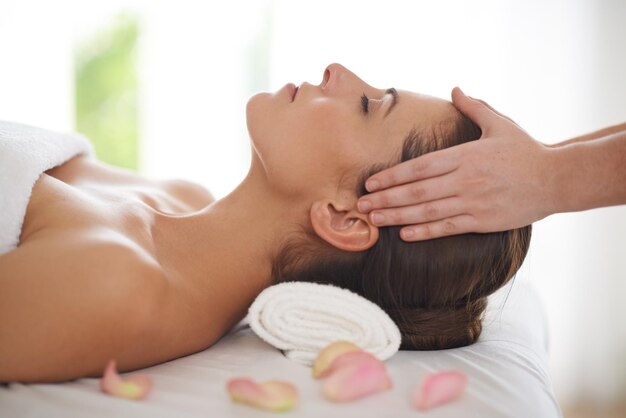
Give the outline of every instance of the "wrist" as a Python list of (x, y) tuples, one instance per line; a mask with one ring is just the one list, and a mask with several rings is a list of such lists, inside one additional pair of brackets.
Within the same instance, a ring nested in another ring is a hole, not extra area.
[(550, 210), (550, 214), (566, 212), (573, 212), (587, 209), (587, 205), (585, 192), (588, 190), (588, 184), (589, 178), (584, 175), (585, 171), (585, 165), (589, 163), (585, 157), (585, 143), (574, 143), (554, 148), (549, 149), (548, 165), (550, 174), (548, 176), (549, 189), (551, 192), (551, 198), (547, 199)]
[(570, 189), (572, 185), (571, 177), (572, 173), (570, 168), (572, 156), (570, 151), (567, 146), (551, 146), (544, 149), (543, 177), (545, 181), (545, 187), (542, 188), (546, 191), (544, 197), (546, 216), (557, 213), (570, 211), (572, 194)]

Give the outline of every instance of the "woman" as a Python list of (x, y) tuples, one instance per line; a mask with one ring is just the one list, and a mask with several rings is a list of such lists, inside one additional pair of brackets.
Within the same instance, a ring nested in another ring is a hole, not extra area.
[(412, 244), (401, 242), (395, 228), (377, 228), (355, 207), (366, 177), (378, 170), (420, 154), (480, 137), (480, 130), (446, 101), (395, 89), (382, 90), (371, 87), (339, 64), (326, 68), (321, 85), (286, 86), (274, 94), (261, 93), (248, 100), (247, 122), (253, 150), (249, 174), (233, 192), (217, 202), (199, 186), (178, 182), (157, 183), (80, 156), (43, 174), (34, 187), (17, 249), (0, 257), (0, 381), (53, 381), (99, 375), (109, 358), (117, 359), (120, 370), (128, 372), (208, 348), (245, 316), (248, 306), (263, 288), (282, 280), (310, 280), (335, 284), (357, 291), (387, 310), (403, 332), (403, 347), (411, 349), (448, 348), (473, 343), (480, 333), (480, 315), (485, 307), (485, 297), (507, 282), (521, 265), (529, 243), (530, 227), (493, 234), (474, 234)]

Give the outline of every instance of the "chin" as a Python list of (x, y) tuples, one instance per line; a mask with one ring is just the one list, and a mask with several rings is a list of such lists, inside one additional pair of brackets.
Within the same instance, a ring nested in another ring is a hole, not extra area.
[(246, 120), (247, 128), (251, 138), (254, 138), (255, 133), (268, 117), (269, 98), (270, 94), (265, 92), (254, 94), (248, 101), (246, 107)]
[(246, 105), (246, 125), (251, 140), (256, 136), (255, 133), (258, 129), (259, 123), (262, 119), (263, 97), (266, 93), (258, 93), (248, 99), (248, 103)]
[(269, 125), (267, 120), (270, 120), (269, 109), (269, 98), (270, 94), (264, 92), (256, 94), (249, 99), (246, 106), (246, 120), (247, 128), (250, 140), (254, 153), (261, 157), (263, 146), (262, 145), (263, 140), (269, 133), (267, 130)]
[(259, 113), (261, 107), (266, 100), (265, 100), (268, 93), (262, 92), (263, 93), (258, 93), (250, 97), (246, 105), (246, 117), (249, 126), (251, 120), (255, 115)]

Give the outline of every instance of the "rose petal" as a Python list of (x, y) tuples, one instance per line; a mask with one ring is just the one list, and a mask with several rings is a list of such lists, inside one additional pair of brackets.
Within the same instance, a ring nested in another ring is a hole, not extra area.
[(326, 376), (330, 373), (328, 369), (335, 359), (345, 353), (352, 351), (361, 351), (361, 348), (352, 342), (339, 340), (341, 341), (336, 341), (323, 348), (318, 354), (314, 362), (312, 370), (313, 376), (315, 378), (321, 378)]
[[(392, 387), (392, 382), (386, 370), (384, 363), (372, 355), (366, 352), (348, 352), (337, 358), (331, 367), (333, 371), (323, 384), (322, 391), (325, 397), (331, 401), (340, 402), (349, 401), (383, 391)], [(339, 367), (335, 366), (335, 363), (339, 363)]]
[(276, 412), (281, 411), (286, 411), (292, 408), (297, 404), (298, 398), (298, 393), (296, 387), (287, 382), (277, 381), (267, 381), (263, 383), (257, 383), (251, 379), (245, 378), (236, 378), (228, 381), (227, 385), (227, 389), (233, 401), (243, 403), (258, 408)]
[(463, 394), (468, 381), (467, 377), (464, 373), (457, 371), (446, 371), (427, 375), (422, 383), (416, 390), (413, 397), (413, 405), (420, 410), (427, 410), (440, 405), (447, 403), (456, 399)]
[(344, 367), (350, 365), (356, 364), (364, 361), (369, 362), (378, 362), (381, 367), (385, 367), (383, 362), (370, 353), (362, 350), (357, 351), (349, 351), (342, 354), (336, 357), (325, 371), (324, 376), (328, 376), (332, 375), (335, 371)]
[(136, 400), (145, 398), (152, 389), (153, 383), (150, 377), (144, 373), (137, 373), (129, 376), (125, 379), (122, 379), (117, 372), (115, 360), (110, 360), (105, 369), (103, 376), (100, 380), (100, 386), (102, 391), (113, 396)]

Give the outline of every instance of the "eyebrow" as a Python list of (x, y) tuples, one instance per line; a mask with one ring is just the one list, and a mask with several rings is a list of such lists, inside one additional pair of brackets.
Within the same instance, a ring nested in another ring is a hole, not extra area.
[(386, 90), (385, 94), (391, 94), (392, 96), (392, 102), (390, 106), (383, 117), (383, 119), (389, 114), (397, 103), (399, 99), (398, 98), (398, 93), (395, 88), (394, 89), (393, 87)]

